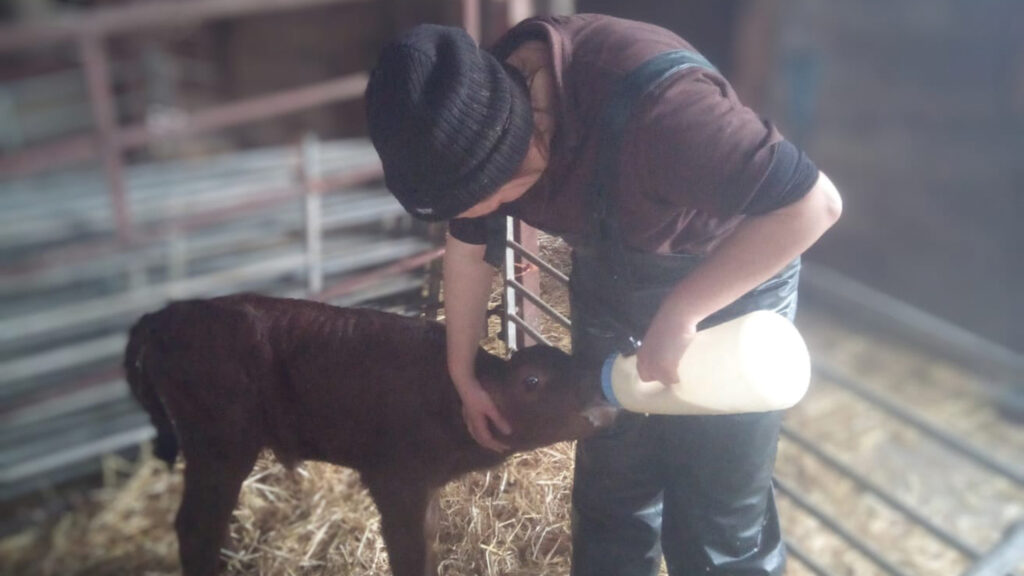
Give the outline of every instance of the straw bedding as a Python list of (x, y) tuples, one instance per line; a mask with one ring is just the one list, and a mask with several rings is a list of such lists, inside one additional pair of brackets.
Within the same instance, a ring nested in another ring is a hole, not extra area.
[[(342, 574), (387, 575), (387, 556), (379, 532), (379, 517), (354, 471), (325, 464), (307, 462), (290, 472), (265, 455), (243, 487), (225, 556), (228, 575), (256, 574), (282, 576)], [(1012, 519), (1024, 515), (1024, 496), (1020, 489), (951, 458), (908, 429), (826, 381), (817, 378), (808, 397), (786, 417), (789, 424), (978, 547), (988, 548)], [(507, 464), (488, 472), (471, 474), (441, 492), (442, 522), (438, 545), (441, 575), (517, 575), (568, 574), (569, 562), (569, 498), (573, 457), (571, 444), (561, 444), (513, 457)], [(66, 515), (0, 541), (0, 574), (101, 576), (131, 574), (157, 576), (177, 574), (177, 545), (171, 524), (182, 491), (181, 462), (173, 472), (146, 455), (134, 464), (110, 456), (105, 463), (104, 486), (86, 493)], [(837, 319), (811, 312), (800, 323), (814, 354), (927, 412), (937, 421), (950, 421), (957, 432), (1012, 459), (1024, 451), (1021, 430), (1002, 425), (971, 387), (971, 375), (909, 348), (844, 329)], [(911, 574), (934, 575), (962, 573), (967, 561), (797, 446), (782, 440), (776, 472)], [(783, 496), (778, 498), (786, 535), (836, 574), (877, 574), (879, 569)], [(563, 270), (568, 269), (567, 249), (558, 242), (542, 237), (542, 255)], [(545, 299), (564, 312), (568, 307), (564, 288), (542, 274), (542, 289)], [(568, 348), (570, 338), (563, 328), (545, 320), (539, 329), (550, 342)], [(812, 574), (796, 560), (790, 562), (790, 575)], [(503, 346), (492, 337), (487, 347), (500, 352)], [(497, 318), (491, 320), (492, 334), (497, 331)]]

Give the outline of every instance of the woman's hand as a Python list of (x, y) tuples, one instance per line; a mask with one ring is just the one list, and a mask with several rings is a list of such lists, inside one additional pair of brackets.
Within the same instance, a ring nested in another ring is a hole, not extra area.
[(699, 322), (765, 281), (806, 250), (839, 218), (842, 210), (842, 201), (832, 182), (820, 172), (818, 179), (810, 191), (798, 201), (763, 215), (748, 217), (709, 254), (707, 258), (674, 288), (664, 301), (647, 332), (637, 355), (638, 374), (645, 380), (657, 380), (667, 385), (676, 382), (678, 361), (694, 337)]
[(667, 386), (678, 382), (678, 365), (683, 354), (696, 334), (696, 322), (687, 321), (663, 309), (657, 314), (649, 327), (637, 352), (637, 368), (640, 378), (645, 381), (657, 381)]
[(491, 432), (490, 423), (494, 424), (499, 431), (506, 435), (511, 433), (511, 428), (495, 406), (490, 396), (474, 378), (456, 382), (456, 388), (462, 400), (463, 406), (463, 418), (471, 435), (477, 443), (484, 447), (497, 452), (507, 451), (510, 447), (495, 439)]
[(502, 451), (509, 448), (496, 440), (491, 433), (490, 422), (507, 435), (511, 429), (475, 376), (474, 367), (480, 341), (485, 334), (487, 301), (490, 294), (494, 270), (483, 259), (485, 246), (464, 243), (449, 235), (447, 239), (444, 260), (444, 281), (447, 349), (447, 364), (457, 391), (463, 403), (463, 418), (472, 437), (481, 445), (491, 450)]

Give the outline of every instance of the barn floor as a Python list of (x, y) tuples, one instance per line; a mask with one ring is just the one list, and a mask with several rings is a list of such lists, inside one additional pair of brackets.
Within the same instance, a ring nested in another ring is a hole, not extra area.
[[(978, 385), (979, 377), (968, 370), (810, 306), (804, 306), (797, 321), (817, 362), (829, 367), (828, 378), (817, 372), (808, 395), (786, 418), (788, 435), (781, 440), (776, 476), (803, 499), (820, 508), (907, 575), (938, 576), (962, 574), (969, 560), (805, 449), (794, 438), (810, 438), (819, 449), (841, 461), (973, 547), (983, 551), (995, 544), (1009, 524), (1024, 516), (1024, 488), (969, 462), (836, 384), (835, 373), (856, 380), (1013, 467), (1024, 461), (1024, 428), (1001, 419)], [(232, 540), (224, 555), (228, 575), (388, 574), (375, 511), (353, 472), (327, 465), (305, 464), (290, 473), (267, 457), (246, 483), (231, 529)], [(181, 489), (180, 469), (171, 473), (149, 457), (134, 465), (112, 457), (107, 460), (105, 487), (76, 495), (72, 512), (0, 541), (0, 573), (74, 576), (177, 574), (176, 543), (170, 526)], [(568, 574), (568, 508), (572, 461), (572, 445), (562, 444), (515, 457), (502, 468), (470, 476), (447, 487), (442, 496), (441, 575)], [(829, 573), (866, 575), (887, 573), (804, 510), (792, 498), (780, 493), (778, 499), (787, 538)], [(566, 300), (553, 283), (542, 283), (545, 299), (564, 309)], [(791, 557), (788, 575), (814, 574), (805, 563)], [(566, 344), (565, 332), (546, 324), (541, 332), (557, 343)], [(549, 261), (561, 259), (547, 247)]]
[[(796, 435), (811, 439), (820, 450), (848, 465), (897, 499), (982, 552), (994, 546), (1011, 523), (1024, 517), (1024, 488), (1011, 480), (992, 473), (951, 452), (906, 423), (887, 414), (817, 371), (809, 395), (787, 415), (785, 427)], [(960, 367), (891, 338), (852, 327), (826, 311), (805, 306), (797, 321), (816, 361), (890, 399), (929, 422), (1009, 464), (1024, 462), (1024, 427), (1003, 419), (979, 388), (979, 377)], [(927, 575), (961, 574), (968, 566), (967, 559), (889, 506), (784, 436), (781, 445), (775, 475), (835, 518), (905, 573)], [(787, 536), (805, 552), (839, 575), (884, 573), (795, 506), (793, 500), (782, 495), (779, 503)], [(793, 574), (808, 573), (794, 569)]]

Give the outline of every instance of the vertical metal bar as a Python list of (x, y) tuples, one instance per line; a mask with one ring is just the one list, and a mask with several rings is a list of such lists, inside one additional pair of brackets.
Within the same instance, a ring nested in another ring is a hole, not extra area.
[[(504, 268), (504, 297), (505, 311), (504, 326), (506, 333), (506, 343), (510, 351), (538, 341), (530, 335), (531, 330), (523, 329), (521, 333), (518, 326), (512, 319), (517, 317), (530, 325), (538, 315), (536, 308), (527, 304), (517, 292), (514, 286), (517, 268), (523, 261), (512, 249), (506, 246)], [(525, 246), (528, 251), (537, 251), (536, 231), (532, 229), (524, 230), (522, 223), (512, 218), (507, 218), (506, 233), (506, 245), (510, 242), (519, 242)], [(532, 12), (531, 0), (506, 0), (505, 29), (525, 18)], [(473, 17), (477, 33), (474, 37), (480, 42), (480, 24), (479, 5), (473, 0), (464, 0), (464, 18), (471, 13)], [(534, 274), (533, 283), (525, 284), (535, 293), (539, 293), (539, 275)], [(525, 233), (526, 241), (522, 241), (521, 236)], [(468, 8), (468, 4), (473, 4), (473, 8)]]
[[(502, 321), (504, 326), (506, 346), (510, 351), (518, 349), (519, 342), (517, 325), (509, 318), (518, 313), (516, 292), (514, 287), (508, 280), (514, 280), (516, 256), (512, 250), (506, 248), (503, 269), (503, 299), (505, 315)], [(515, 221), (508, 216), (506, 228), (506, 241), (514, 241), (515, 229)]]
[(103, 45), (103, 38), (87, 34), (80, 38), (79, 49), (85, 69), (90, 103), (98, 137), (99, 152), (110, 190), (112, 206), (119, 239), (124, 243), (130, 242), (132, 234), (128, 201), (124, 184), (123, 165), (118, 138), (118, 128), (114, 98), (111, 93), (109, 61)]
[(302, 139), (301, 152), (301, 171), (305, 194), (305, 219), (307, 270), (307, 290), (310, 295), (317, 294), (323, 290), (323, 250), (321, 158), (319, 139), (313, 134), (308, 134)]
[(462, 14), (463, 26), (470, 36), (479, 43), (481, 42), (481, 29), (480, 6), (480, 0), (462, 0)]
[[(174, 286), (180, 286), (179, 282), (187, 278), (188, 270), (187, 230), (179, 226), (184, 210), (184, 202), (175, 202), (169, 206), (165, 216), (171, 224), (166, 243), (167, 257), (166, 267), (168, 277)], [(182, 296), (173, 289), (169, 296), (175, 300)], [(145, 262), (145, 258), (138, 258), (138, 262)]]
[[(513, 277), (528, 291), (534, 294), (540, 294), (540, 279), (538, 270), (513, 251), (506, 247), (506, 252), (512, 252), (515, 271)], [(536, 255), (539, 251), (538, 237), (537, 230), (518, 220), (514, 220), (513, 238), (527, 251)], [(521, 318), (533, 328), (537, 328), (541, 315), (536, 305), (524, 297), (522, 293), (516, 291), (516, 307), (521, 313)], [(539, 342), (524, 330), (520, 335), (516, 345), (524, 347), (536, 344)]]
[(168, 278), (176, 285), (180, 281), (187, 277), (188, 271), (188, 247), (187, 249), (188, 237), (179, 229), (175, 228), (170, 237), (168, 244)]
[(802, 434), (783, 424), (781, 431), (782, 436), (800, 447), (839, 472), (858, 486), (882, 500), (886, 504), (910, 519), (947, 545), (952, 547), (962, 554), (971, 559), (978, 558), (982, 553), (973, 546), (967, 542), (894, 496), (870, 479), (831, 455)]
[(574, 14), (576, 11), (576, 0), (536, 0), (535, 4), (537, 13), (541, 15), (563, 15)]
[[(425, 289), (424, 300), (421, 311), (423, 315), (436, 320), (442, 305), (442, 296), (443, 260), (437, 260), (430, 263), (427, 268), (428, 277)], [(428, 235), (434, 246), (443, 247), (445, 243), (446, 226), (442, 224), (431, 224), (428, 228)]]
[(507, 0), (507, 17), (509, 27), (513, 26), (523, 20), (530, 17), (533, 13), (533, 8), (531, 0)]

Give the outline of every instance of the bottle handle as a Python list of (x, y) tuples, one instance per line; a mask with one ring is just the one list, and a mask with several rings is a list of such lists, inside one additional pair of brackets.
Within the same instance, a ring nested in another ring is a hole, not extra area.
[(620, 347), (620, 351), (623, 356), (631, 356), (636, 354), (642, 345), (642, 341), (638, 338), (632, 335), (628, 335)]

